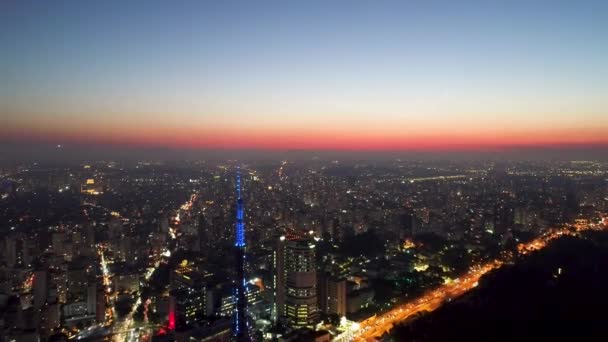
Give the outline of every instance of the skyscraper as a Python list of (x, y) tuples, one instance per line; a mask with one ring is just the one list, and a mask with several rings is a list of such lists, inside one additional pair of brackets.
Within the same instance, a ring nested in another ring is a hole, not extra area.
[(237, 206), (236, 213), (235, 236), (236, 266), (236, 277), (234, 290), (235, 292), (234, 298), (235, 302), (233, 329), (233, 333), (237, 341), (243, 341), (248, 340), (248, 330), (246, 312), (246, 292), (245, 265), (245, 234), (244, 211), (244, 205), (241, 192), (241, 175), (240, 168), (237, 168), (236, 179)]
[(327, 286), (327, 314), (336, 314), (340, 316), (346, 316), (346, 279), (334, 277), (331, 277), (326, 279), (325, 285)]
[(311, 327), (318, 321), (316, 266), (314, 241), (307, 236), (301, 235), (281, 236), (277, 245), (276, 268), (276, 301), (278, 318), (284, 320), (291, 328)]

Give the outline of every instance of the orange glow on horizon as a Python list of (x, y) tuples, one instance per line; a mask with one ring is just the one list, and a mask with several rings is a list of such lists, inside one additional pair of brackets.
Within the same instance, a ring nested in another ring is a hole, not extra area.
[(462, 132), (437, 130), (430, 133), (418, 133), (406, 132), (402, 134), (367, 131), (356, 131), (332, 132), (331, 128), (326, 127), (322, 130), (308, 131), (301, 129), (284, 129), (251, 130), (232, 128), (216, 128), (208, 129), (195, 127), (139, 128), (89, 127), (81, 129), (74, 127), (62, 128), (15, 129), (7, 128), (0, 129), (4, 138), (9, 141), (86, 145), (114, 145), (138, 147), (152, 147), (186, 149), (222, 149), (235, 150), (239, 149), (280, 150), (333, 150), (356, 151), (400, 151), (481, 150), (495, 150), (525, 147), (553, 147), (608, 146), (608, 140), (603, 129), (499, 130), (484, 132)]

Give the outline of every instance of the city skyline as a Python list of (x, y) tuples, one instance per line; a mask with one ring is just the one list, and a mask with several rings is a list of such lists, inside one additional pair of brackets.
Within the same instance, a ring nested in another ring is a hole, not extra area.
[(584, 5), (549, 2), (496, 4), (400, 3), (345, 2), (304, 4), (266, 3), (183, 3), (177, 6), (111, 2), (102, 4), (62, 2), (49, 6), (24, 2), (3, 4), (0, 43), (7, 48), (0, 61), (0, 71), (7, 76), (1, 84), (2, 141), (18, 144), (58, 144), (172, 148), (176, 149), (406, 151), (494, 150), (498, 149), (608, 146), (606, 103), (608, 47), (603, 42), (606, 32), (605, 3), (590, 1)]
[(608, 276), (608, 16), (608, 1), (421, 1), (368, 0), (304, 1), (141, 1), (0, 1), (0, 301), (0, 342), (319, 341), (332, 342), (526, 340), (532, 336), (552, 340), (601, 340), (605, 334)]
[[(566, 322), (570, 331), (581, 331), (576, 322), (602, 322), (606, 277), (601, 262), (608, 253), (608, 162), (588, 161), (394, 161), (345, 163), (328, 160), (239, 162), (235, 161), (145, 161), (137, 162), (102, 161), (67, 163), (0, 162), (0, 297), (0, 334), (7, 341), (65, 341), (81, 339), (122, 341), (207, 340), (307, 340), (314, 336), (335, 342), (372, 340), (394, 335), (396, 341), (408, 340), (404, 335), (460, 333), (459, 327), (483, 325), (490, 328), (466, 329), (468, 335), (492, 337), (505, 324), (541, 329)], [(448, 315), (441, 329), (423, 323)], [(455, 317), (463, 323), (454, 324), (452, 309), (467, 309)], [(596, 337), (605, 335), (603, 328), (584, 332)], [(502, 289), (509, 289), (510, 296), (501, 295)]]

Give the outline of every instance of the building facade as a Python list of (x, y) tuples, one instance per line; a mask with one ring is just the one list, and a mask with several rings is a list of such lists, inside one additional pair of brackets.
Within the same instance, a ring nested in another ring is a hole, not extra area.
[(277, 246), (276, 269), (276, 302), (278, 319), (285, 321), (291, 328), (311, 327), (318, 321), (319, 313), (317, 302), (317, 287), (316, 264), (315, 245), (313, 240), (305, 236), (289, 236), (280, 238)]

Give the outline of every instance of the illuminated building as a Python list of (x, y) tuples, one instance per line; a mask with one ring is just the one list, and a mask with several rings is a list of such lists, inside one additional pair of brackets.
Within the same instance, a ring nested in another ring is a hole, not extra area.
[(277, 250), (276, 275), (277, 279), (276, 300), (278, 318), (285, 321), (291, 328), (311, 327), (318, 321), (317, 293), (317, 284), (314, 240), (306, 236), (290, 235), (279, 239)]
[(131, 293), (140, 291), (140, 275), (128, 269), (119, 269), (112, 279), (114, 287), (114, 291), (119, 292)]
[(207, 284), (206, 279), (210, 278), (212, 274), (196, 270), (189, 264), (187, 260), (183, 260), (176, 270), (171, 274), (171, 280), (172, 294), (176, 300), (176, 314), (179, 321), (187, 324), (191, 324), (207, 316), (208, 307), (211, 303), (207, 303)]
[(59, 255), (63, 256), (65, 254), (64, 247), (66, 236), (64, 232), (56, 232), (52, 234), (52, 247), (54, 254), (59, 256)]
[(246, 295), (247, 307), (249, 316), (253, 319), (260, 316), (260, 315), (264, 310), (264, 304), (262, 298), (262, 292), (260, 288), (254, 284), (248, 283), (246, 287)]
[(75, 326), (79, 324), (91, 324), (95, 321), (97, 314), (97, 288), (95, 284), (86, 286), (83, 297), (73, 298), (66, 304), (62, 306), (63, 312), (63, 321), (66, 326)]
[[(263, 304), (260, 288), (253, 284), (247, 283), (245, 287), (245, 295), (247, 310), (248, 317), (250, 316), (255, 317), (257, 313), (261, 312)], [(221, 317), (225, 317), (234, 316), (235, 312), (235, 301), (233, 293), (225, 292), (220, 298), (218, 310), (217, 315)]]
[(81, 187), (81, 193), (86, 194), (94, 195), (98, 195), (103, 193), (103, 188), (97, 183), (96, 183), (94, 179), (90, 178), (85, 181), (85, 182)]
[(187, 324), (191, 324), (204, 318), (206, 311), (206, 305), (205, 301), (206, 297), (205, 287), (198, 289), (191, 288), (174, 290), (170, 293), (175, 297), (176, 305), (176, 316), (179, 318), (178, 321), (183, 322)]
[(50, 282), (55, 291), (55, 297), (57, 302), (63, 304), (67, 302), (67, 272), (59, 271), (56, 270), (50, 273)]
[(56, 303), (46, 305), (41, 309), (40, 318), (40, 329), (42, 337), (48, 338), (50, 336), (54, 329), (60, 327), (61, 323), (61, 316), (60, 305)]

